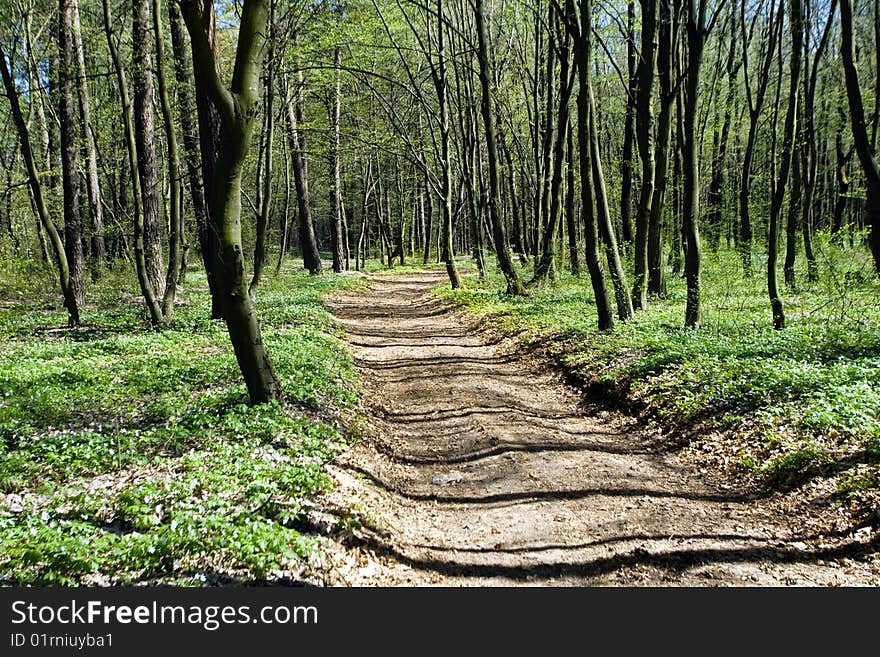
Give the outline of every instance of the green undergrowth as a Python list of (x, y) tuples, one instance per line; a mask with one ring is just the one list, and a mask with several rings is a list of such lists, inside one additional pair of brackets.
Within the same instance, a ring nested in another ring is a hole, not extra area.
[(698, 331), (683, 328), (685, 285), (678, 275), (669, 275), (667, 298), (651, 300), (648, 310), (604, 333), (598, 332), (592, 291), (586, 274), (578, 279), (567, 274), (522, 298), (506, 297), (497, 271), (482, 283), (471, 274), (464, 290), (453, 291), (444, 285), (439, 294), (484, 317), (489, 326), (551, 356), (584, 385), (591, 398), (640, 414), (663, 428), (671, 447), (700, 441), (702, 436), (721, 435), (723, 440), (712, 448), (726, 452), (726, 458), (772, 487), (791, 487), (820, 477), (837, 483), (837, 493), (867, 507), (878, 502), (880, 441), (880, 287), (865, 257), (856, 257), (826, 241), (820, 242), (820, 281), (807, 286), (804, 272), (798, 272), (799, 289), (787, 289), (783, 295), (788, 318), (786, 330), (774, 331), (764, 285), (765, 274), (757, 267), (753, 278), (744, 281), (738, 257), (729, 252), (707, 256), (703, 275), (704, 323)]
[(209, 300), (203, 275), (191, 273), (170, 326), (150, 329), (130, 275), (112, 272), (90, 287), (81, 329), (68, 329), (55, 296), (5, 272), (0, 309), (0, 583), (67, 584), (161, 581), (188, 584), (223, 581), (256, 581), (296, 577), (316, 547), (315, 538), (297, 530), (308, 499), (332, 486), (324, 467), (352, 432), (358, 416), (355, 370), (321, 300), (325, 292), (358, 284), (358, 278), (285, 273), (264, 278), (257, 299), (267, 346), (285, 390), (285, 403), (250, 408), (223, 322), (209, 319)]

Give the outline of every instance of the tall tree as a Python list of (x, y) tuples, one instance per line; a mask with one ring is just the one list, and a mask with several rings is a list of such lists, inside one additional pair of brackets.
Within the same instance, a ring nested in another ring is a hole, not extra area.
[[(858, 73), (855, 62), (854, 53), (853, 24), (853, 10), (851, 0), (840, 0), (841, 55), (843, 63), (846, 91), (850, 112), (850, 123), (856, 152), (865, 178), (867, 190), (867, 211), (869, 227), (868, 242), (873, 257), (876, 272), (880, 275), (880, 165), (868, 134), (863, 101)], [(878, 79), (880, 79), (880, 61), (878, 61)], [(880, 44), (875, 44), (875, 48), (880, 48)]]
[(513, 295), (524, 295), (525, 291), (514, 264), (507, 236), (504, 220), (500, 213), (500, 185), (498, 169), (498, 155), (495, 125), (495, 114), (492, 105), (492, 90), (490, 81), (491, 67), (488, 37), (483, 0), (475, 0), (474, 11), (478, 40), (477, 52), (479, 65), (479, 75), (482, 94), (481, 109), (485, 134), (489, 176), (487, 207), (498, 262), (507, 283), (507, 293)]
[(206, 90), (217, 111), (219, 119), (219, 149), (209, 190), (208, 201), (212, 228), (217, 234), (217, 285), (220, 304), (237, 360), (248, 390), (251, 403), (256, 404), (282, 399), (281, 385), (265, 347), (257, 313), (247, 289), (241, 237), (241, 190), (243, 167), (247, 154), (259, 97), (259, 81), (268, 23), (268, 0), (243, 0), (234, 66), (230, 87), (226, 86), (217, 71), (216, 41), (212, 41), (213, 24), (205, 21), (206, 16), (197, 0), (182, 0), (181, 7), (191, 39), (194, 66), (208, 86)]
[(780, 165), (771, 202), (768, 239), (768, 291), (773, 317), (774, 329), (781, 329), (785, 328), (785, 317), (783, 304), (778, 290), (777, 277), (777, 266), (779, 227), (779, 218), (781, 213), (792, 162), (797, 121), (801, 63), (803, 44), (803, 8), (801, 0), (789, 0), (790, 4), (789, 20), (791, 39), (791, 52), (789, 78), (788, 104), (784, 126), (783, 144)]
[(213, 293), (215, 284), (214, 267), (210, 237), (208, 231), (206, 202), (201, 173), (201, 158), (199, 148), (199, 131), (196, 113), (192, 66), (185, 35), (185, 30), (178, 3), (173, 1), (169, 5), (169, 10), (177, 95), (187, 177), (200, 252), (206, 273), (209, 290)]
[(636, 121), (636, 131), (638, 150), (642, 166), (641, 187), (635, 225), (634, 279), (632, 296), (635, 309), (645, 309), (647, 305), (648, 255), (648, 235), (655, 184), (654, 114), (653, 110), (654, 84), (657, 62), (659, 0), (640, 0), (642, 9), (641, 20), (641, 48), (638, 71), (638, 83)]
[(132, 193), (135, 267), (141, 291), (153, 324), (158, 325), (164, 321), (161, 305), (157, 298), (157, 292), (148, 271), (144, 246), (144, 219), (141, 189), (142, 184), (139, 171), (136, 132), (125, 72), (112, 30), (113, 24), (108, 0), (102, 0), (102, 4), (105, 34), (116, 78), (120, 101), (128, 168)]
[(57, 229), (47, 207), (39, 174), (40, 170), (32, 148), (26, 121), (21, 109), (18, 91), (11, 71), (12, 61), (0, 43), (0, 70), (5, 92), (10, 104), (12, 119), (18, 135), (20, 149), (28, 176), (28, 181), (35, 209), (42, 227), (48, 236), (51, 243), (65, 308), (68, 313), (68, 324), (73, 327), (80, 324), (79, 303), (71, 280), (69, 265), (62, 238)]
[(78, 167), (79, 135), (76, 111), (76, 58), (73, 40), (74, 0), (59, 0), (58, 40), (59, 58), (59, 68), (58, 119), (60, 127), (64, 222), (64, 243), (70, 274), (70, 284), (78, 305), (82, 303), (84, 295), (82, 232), (80, 208), (80, 184)]
[(685, 82), (683, 128), (684, 132), (683, 164), (684, 176), (682, 231), (685, 245), (684, 270), (687, 287), (687, 299), (685, 315), (685, 327), (698, 328), (702, 321), (701, 276), (701, 249), (699, 229), (700, 201), (699, 152), (698, 139), (696, 134), (701, 72), (705, 43), (718, 15), (718, 10), (707, 25), (708, 0), (687, 0), (685, 11), (685, 23), (687, 38), (687, 68)]
[(82, 137), (86, 158), (86, 170), (85, 175), (90, 224), (89, 228), (91, 233), (89, 242), (92, 276), (97, 278), (103, 266), (105, 248), (102, 197), (98, 173), (97, 154), (91, 111), (91, 102), (85, 63), (85, 53), (82, 40), (80, 14), (77, 0), (73, 0), (71, 9), (72, 35), (76, 56), (77, 90), (79, 102), (79, 112), (82, 129)]
[[(740, 20), (742, 57), (742, 66), (749, 119), (749, 128), (744, 155), (743, 170), (739, 193), (739, 247), (745, 275), (749, 277), (752, 273), (752, 250), (753, 230), (750, 208), (750, 193), (752, 189), (753, 164), (758, 137), (759, 124), (763, 109), (778, 37), (781, 31), (781, 3), (785, 0), (779, 0), (780, 8), (777, 8), (777, 0), (769, 0), (769, 16), (764, 16), (764, 0), (759, 0), (758, 6), (752, 9), (753, 13), (751, 21), (746, 21), (746, 0), (742, 0)], [(760, 22), (763, 26), (767, 38), (761, 39), (757, 72), (750, 67), (749, 51), (755, 29)]]
[(566, 0), (565, 13), (567, 26), (572, 36), (574, 56), (578, 78), (577, 111), (578, 133), (578, 152), (580, 168), (581, 210), (583, 215), (585, 247), (585, 264), (589, 273), (597, 311), (598, 328), (605, 331), (614, 327), (614, 319), (604, 271), (599, 256), (599, 231), (594, 201), (592, 156), (593, 140), (591, 119), (592, 93), (592, 0)]
[(163, 119), (167, 147), (166, 160), (170, 189), (168, 201), (169, 213), (168, 241), (169, 245), (168, 263), (162, 300), (163, 321), (168, 322), (173, 314), (177, 288), (177, 281), (183, 255), (182, 248), (182, 238), (181, 177), (178, 141), (165, 70), (164, 31), (161, 12), (161, 0), (152, 0), (153, 33), (155, 38), (155, 61), (158, 102)]
[(306, 155), (305, 137), (301, 135), (299, 127), (304, 120), (304, 103), (302, 99), (303, 78), (300, 72), (298, 86), (294, 91), (289, 83), (287, 87), (287, 95), (285, 99), (285, 110), (287, 118), (287, 135), (292, 158), (292, 165), (297, 196), (297, 207), (298, 231), (304, 267), (313, 275), (322, 274), (322, 265), (318, 248), (312, 219), (309, 193), (308, 166)]
[[(819, 154), (818, 150), (815, 117), (815, 100), (821, 60), (827, 48), (837, 6), (837, 0), (831, 0), (826, 24), (811, 60), (810, 56), (812, 51), (810, 40), (811, 30), (809, 26), (805, 31), (804, 58), (804, 76), (805, 82), (803, 112), (804, 117), (802, 147), (803, 191), (801, 227), (803, 234), (805, 257), (807, 261), (808, 282), (818, 281), (818, 268), (813, 247), (812, 233), (814, 220), (813, 199), (819, 172)], [(805, 5), (808, 17), (811, 17), (812, 3), (808, 0)]]
[(638, 92), (638, 84), (636, 58), (636, 47), (635, 0), (627, 0), (626, 42), (627, 46), (627, 90), (623, 148), (621, 160), (621, 183), (620, 206), (622, 239), (626, 242), (632, 241), (632, 201), (633, 163), (634, 154), (633, 147), (636, 137), (635, 132), (636, 100)]
[(133, 0), (133, 19), (132, 26), (134, 103), (133, 110), (138, 173), (140, 180), (140, 197), (143, 224), (142, 239), (146, 273), (155, 294), (161, 297), (166, 285), (162, 254), (162, 234), (159, 207), (159, 170), (154, 109), (154, 43), (150, 0)]
[(249, 294), (254, 297), (262, 275), (266, 257), (266, 240), (272, 201), (275, 129), (275, 111), (274, 107), (275, 89), (275, 44), (278, 37), (275, 21), (276, 0), (270, 0), (269, 28), (270, 32), (267, 44), (266, 69), (266, 79), (264, 89), (264, 103), (263, 112), (264, 122), (262, 138), (265, 144), (261, 186), (259, 190), (259, 204), (257, 216), (256, 236), (254, 250), (254, 268), (249, 287)]
[(337, 44), (334, 48), (334, 73), (335, 77), (333, 98), (330, 116), (331, 142), (330, 149), (330, 174), (331, 178), (330, 195), (330, 221), (332, 266), (334, 272), (339, 273), (345, 269), (342, 193), (341, 187), (340, 150), (341, 79), (341, 46)]

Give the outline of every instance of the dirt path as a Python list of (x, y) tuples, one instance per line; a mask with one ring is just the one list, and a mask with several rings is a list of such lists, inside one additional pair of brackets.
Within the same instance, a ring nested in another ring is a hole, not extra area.
[(359, 500), (378, 531), (358, 531), (362, 556), (342, 569), (338, 584), (401, 584), (700, 585), (879, 585), (877, 561), (864, 557), (867, 548), (851, 538), (801, 535), (808, 523), (785, 513), (777, 500), (744, 498), (695, 478), (684, 464), (652, 447), (650, 436), (614, 413), (586, 416), (579, 409), (579, 396), (556, 375), (515, 354), (508, 344), (492, 344), (468, 319), (448, 310), (429, 290), (444, 281), (442, 271), (373, 277), (368, 289), (344, 293), (332, 302), (333, 313), (348, 335), (352, 352), (365, 382), (367, 410), (375, 417), (373, 438), (348, 452), (333, 472), (341, 482), (340, 496)]

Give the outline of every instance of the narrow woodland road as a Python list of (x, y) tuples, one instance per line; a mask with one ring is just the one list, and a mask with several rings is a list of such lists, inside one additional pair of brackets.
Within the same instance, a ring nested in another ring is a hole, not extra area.
[(347, 332), (351, 349), (366, 386), (366, 408), (373, 417), (373, 435), (339, 460), (334, 473), (342, 483), (338, 494), (360, 501), (378, 530), (360, 532), (362, 554), (375, 555), (371, 567), (349, 569), (339, 582), (361, 585), (396, 584), (501, 585), (523, 583), (561, 585), (623, 584), (742, 585), (878, 585), (877, 564), (863, 558), (865, 548), (846, 540), (804, 535), (804, 519), (788, 516), (772, 499), (745, 499), (699, 480), (678, 460), (657, 448), (649, 433), (616, 414), (583, 415), (576, 392), (507, 345), (493, 343), (476, 329), (474, 321), (449, 310), (429, 291), (444, 280), (442, 271), (372, 277), (368, 289), (349, 291), (335, 298), (330, 306), (339, 324)]

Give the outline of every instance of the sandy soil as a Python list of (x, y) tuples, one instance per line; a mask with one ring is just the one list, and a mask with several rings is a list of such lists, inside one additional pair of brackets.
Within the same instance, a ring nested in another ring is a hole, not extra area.
[(585, 413), (579, 392), (563, 384), (561, 377), (479, 331), (474, 320), (447, 308), (429, 290), (444, 281), (442, 271), (371, 277), (368, 289), (345, 292), (333, 300), (330, 308), (344, 331), (365, 385), (365, 406), (371, 418), (370, 437), (347, 452), (334, 466), (339, 499), (359, 505), (368, 524), (347, 534), (346, 548), (330, 555), (331, 584), (374, 585), (865, 585), (880, 585), (877, 548), (864, 533), (816, 534), (805, 519), (793, 515), (782, 499), (755, 496), (720, 484), (658, 447), (656, 436), (633, 420), (610, 411)]

